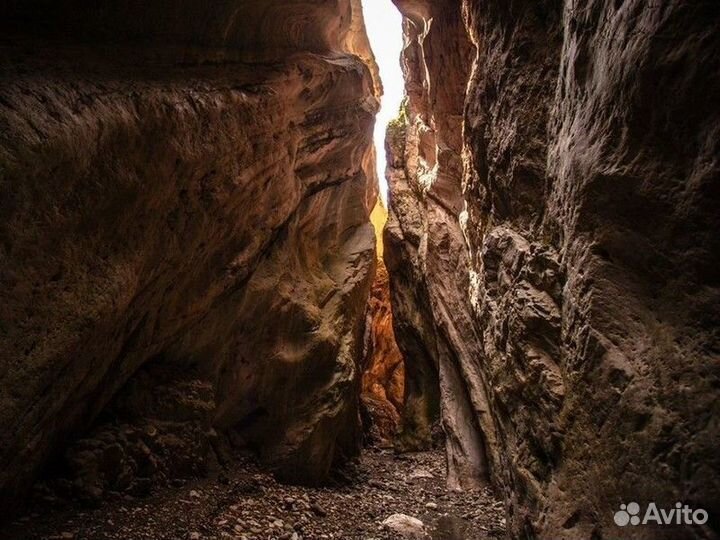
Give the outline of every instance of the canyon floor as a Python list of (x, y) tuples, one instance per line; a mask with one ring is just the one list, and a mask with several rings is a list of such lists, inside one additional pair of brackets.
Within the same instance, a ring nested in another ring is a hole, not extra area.
[(278, 484), (272, 477), (259, 471), (250, 460), (239, 462), (224, 474), (160, 491), (142, 500), (128, 497), (103, 503), (100, 507), (81, 511), (74, 507), (35, 508), (34, 512), (17, 520), (0, 533), (3, 540), (102, 540), (107, 539), (196, 540), (233, 538), (246, 540), (295, 539), (346, 539), (361, 540), (402, 538), (400, 534), (383, 526), (382, 522), (394, 514), (404, 514), (422, 520), (427, 533), (425, 537), (435, 540), (478, 540), (504, 537), (505, 533), (504, 511), (501, 504), (488, 488), (460, 493), (445, 488), (445, 463), (442, 451), (398, 455), (386, 450), (370, 449), (335, 486), (312, 488)]

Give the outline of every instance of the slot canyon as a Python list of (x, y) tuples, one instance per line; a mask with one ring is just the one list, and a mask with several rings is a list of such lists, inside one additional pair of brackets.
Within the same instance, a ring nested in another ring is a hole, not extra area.
[[(709, 0), (2, 0), (0, 12), (0, 539), (247, 540), (385, 539), (710, 540), (720, 537), (720, 1)], [(382, 45), (370, 40), (362, 4), (397, 15), (401, 57), (392, 59), (404, 82), (404, 99), (378, 142), (373, 136), (383, 96)], [(652, 507), (663, 517), (647, 520)]]

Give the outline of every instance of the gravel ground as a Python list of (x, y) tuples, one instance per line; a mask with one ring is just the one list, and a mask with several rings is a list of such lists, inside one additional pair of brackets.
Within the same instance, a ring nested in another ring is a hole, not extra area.
[(505, 537), (503, 506), (488, 489), (459, 493), (448, 491), (444, 484), (444, 455), (439, 451), (398, 455), (388, 451), (368, 449), (347, 479), (333, 487), (310, 488), (277, 484), (271, 476), (262, 473), (249, 461), (239, 463), (224, 475), (157, 492), (145, 499), (126, 497), (104, 503), (97, 509), (82, 511), (75, 508), (39, 508), (0, 531), (2, 540), (28, 539), (86, 540), (203, 540), (207, 539), (274, 540), (352, 539), (361, 540), (403, 538), (400, 534), (383, 527), (382, 522), (392, 514), (406, 514), (422, 521), (428, 540), (476, 540)]

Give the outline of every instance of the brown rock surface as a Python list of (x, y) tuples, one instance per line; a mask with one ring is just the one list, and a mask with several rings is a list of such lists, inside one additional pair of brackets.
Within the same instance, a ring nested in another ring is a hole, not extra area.
[[(487, 407), (481, 386), (477, 360), (480, 350), (473, 325), (472, 311), (466, 299), (468, 286), (468, 263), (458, 217), (462, 207), (462, 110), (471, 49), (462, 21), (460, 7), (456, 2), (397, 3), (407, 16), (404, 25), (406, 40), (403, 62), (408, 100), (398, 119), (389, 126), (386, 144), (389, 158), (387, 174), (391, 192), (390, 218), (386, 233), (386, 259), (391, 277), (397, 339), (407, 360), (407, 394), (402, 445), (410, 449), (430, 444), (432, 422), (440, 413), (446, 437), (449, 482), (452, 487), (470, 487), (481, 484), (486, 475), (486, 458), (478, 418), (486, 414)], [(473, 392), (468, 392), (464, 381), (470, 381)], [(438, 399), (438, 386), (443, 399)]]
[(161, 355), (167, 364), (193, 366), (215, 387), (216, 406), (211, 419), (217, 428), (230, 428), (287, 479), (320, 481), (332, 463), (358, 449), (358, 392), (365, 306), (375, 266), (374, 238), (368, 216), (376, 194), (370, 141), (379, 85), (364, 62), (372, 58), (362, 31), (359, 1), (317, 2), (302, 1), (130, 2), (67, 0), (59, 2), (5, 2), (0, 25), (0, 324), (0, 499), (7, 510), (16, 503), (47, 458), (88, 426), (118, 390), (146, 362)]
[[(371, 441), (385, 445), (392, 442), (399, 429), (404, 398), (404, 385), (405, 379), (404, 360), (395, 339), (390, 294), (389, 275), (382, 259), (378, 259), (378, 264), (367, 310), (366, 337), (366, 357), (362, 380), (362, 402), (370, 417), (369, 428)], [(373, 213), (373, 223), (378, 233), (378, 251), (382, 252), (382, 230), (387, 217), (387, 212), (379, 202)]]
[(34, 486), (31, 508), (65, 504), (69, 501), (82, 503), (82, 507), (99, 505), (103, 499), (117, 500), (130, 496), (144, 497), (161, 487), (183, 485), (186, 481), (204, 476), (230, 464), (234, 453), (225, 438), (210, 426), (215, 403), (213, 385), (201, 379), (193, 369), (165, 364), (155, 359), (140, 369), (104, 409), (94, 427), (80, 438), (71, 442), (41, 481)]
[[(250, 447), (283, 479), (320, 482), (332, 465), (357, 451), (360, 437), (359, 411), (366, 305), (376, 265), (374, 240), (368, 216), (377, 196), (370, 137), (381, 86), (363, 30), (359, 0), (146, 0), (7, 0), (0, 19), (0, 501), (5, 515), (18, 503), (45, 462), (73, 441), (68, 456), (85, 493), (143, 485), (155, 474), (171, 474), (154, 458), (175, 444), (183, 465), (210, 467), (213, 428)], [(502, 489), (512, 537), (559, 539), (708, 539), (720, 537), (719, 324), (720, 204), (720, 4), (710, 0), (394, 0), (404, 14), (407, 104), (388, 132), (390, 220), (384, 236), (395, 336), (406, 362), (400, 448), (429, 447), (435, 422), (443, 420), (450, 487), (474, 489), (490, 480)], [(672, 508), (677, 500), (708, 511), (711, 521), (699, 527), (615, 527), (612, 518), (620, 503), (634, 501)], [(153, 359), (161, 370), (189, 375), (167, 384), (149, 382), (122, 432), (107, 423), (96, 426), (95, 438), (80, 438), (121, 390), (140, 387)], [(397, 413), (396, 364), (389, 360), (369, 369)], [(167, 418), (152, 396), (181, 412), (192, 395), (187, 419)], [(151, 445), (141, 419), (151, 417), (166, 445)], [(380, 300), (381, 336), (388, 336), (387, 302)]]
[[(718, 280), (720, 113), (715, 96), (720, 85), (720, 10), (715, 2), (572, 1), (558, 2), (464, 0), (463, 20), (478, 54), (467, 54), (460, 24), (442, 24), (446, 18), (460, 19), (458, 3), (396, 0), (406, 16), (404, 65), (409, 101), (407, 120), (390, 132), (391, 222), (387, 230), (386, 257), (391, 278), (397, 339), (407, 359), (409, 411), (425, 390), (411, 380), (435, 366), (439, 375), (451, 475), (457, 456), (469, 474), (488, 475), (504, 489), (513, 536), (546, 538), (717, 538), (720, 507), (718, 402), (720, 293)], [(612, 516), (621, 503), (631, 501), (671, 508), (677, 500), (707, 510), (712, 518), (704, 527), (615, 527)], [(442, 126), (449, 110), (464, 111), (464, 126)], [(456, 138), (465, 132), (461, 165)], [(473, 438), (481, 452), (467, 450)]]

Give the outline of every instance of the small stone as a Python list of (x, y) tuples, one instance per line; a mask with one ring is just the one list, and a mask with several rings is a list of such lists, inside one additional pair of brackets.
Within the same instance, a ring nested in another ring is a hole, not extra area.
[(198, 532), (190, 532), (188, 536), (188, 539), (191, 540), (200, 540), (201, 538), (201, 534)]
[(422, 539), (426, 537), (425, 528), (423, 522), (416, 518), (403, 514), (393, 514), (382, 522), (382, 527), (395, 533), (399, 534), (402, 538)]
[(427, 503), (426, 503), (425, 507), (429, 509), (435, 510), (439, 507), (438, 506), (436, 503), (432, 502), (429, 502)]
[(314, 514), (320, 517), (325, 517), (327, 516), (327, 512), (323, 507), (316, 503), (311, 503), (310, 508)]
[(190, 497), (199, 498), (200, 498), (200, 494), (199, 492), (195, 490), (191, 490), (189, 493)]
[(431, 479), (435, 476), (429, 471), (425, 469), (421, 468), (417, 468), (412, 471), (408, 476), (409, 480), (424, 479)]

